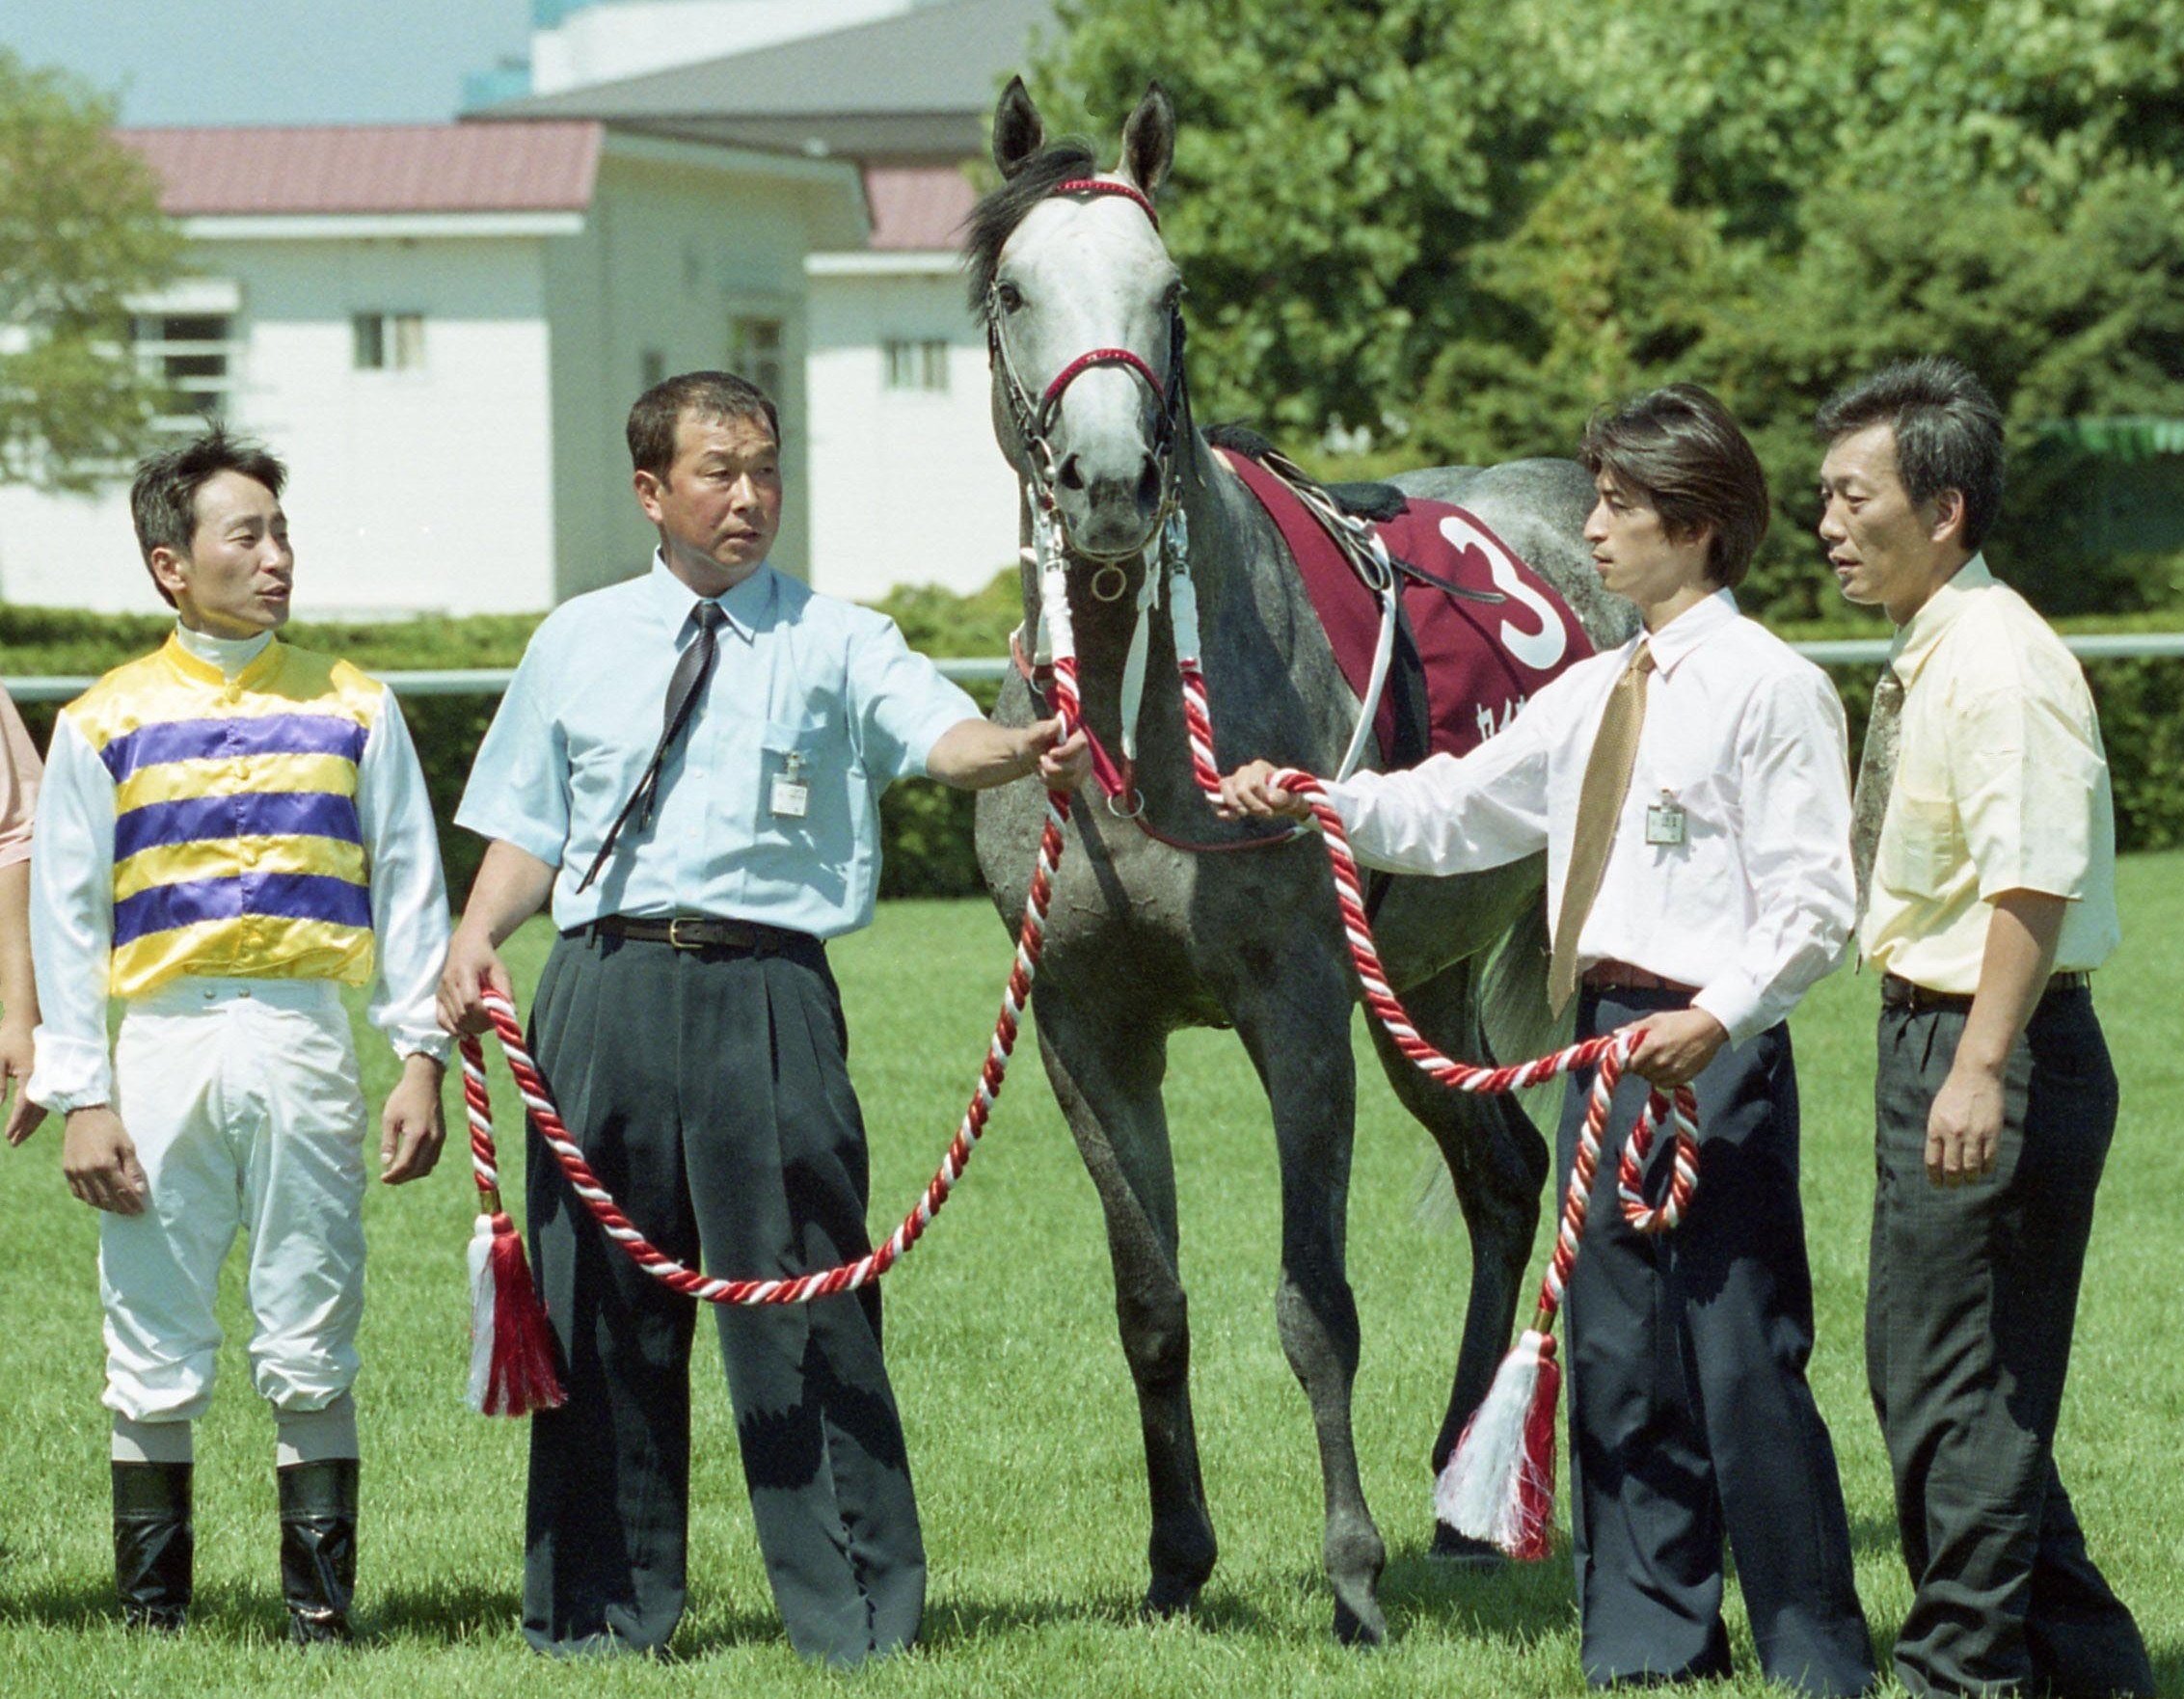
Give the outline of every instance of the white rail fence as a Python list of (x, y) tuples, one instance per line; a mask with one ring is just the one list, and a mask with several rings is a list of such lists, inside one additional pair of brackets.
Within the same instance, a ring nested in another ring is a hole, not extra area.
[[(403, 696), (500, 694), (512, 677), (512, 668), (396, 671), (374, 673)], [(2065, 634), (2066, 645), (2083, 660), (2184, 657), (2184, 632)], [(1883, 637), (1806, 641), (1793, 644), (1796, 651), (1821, 666), (1880, 665), (1891, 646)], [(15, 702), (66, 702), (82, 693), (94, 681), (91, 676), (50, 675), (14, 677), (2, 680)], [(1006, 677), (1011, 663), (1003, 658), (951, 658), (935, 662), (944, 675), (959, 683), (993, 682)]]

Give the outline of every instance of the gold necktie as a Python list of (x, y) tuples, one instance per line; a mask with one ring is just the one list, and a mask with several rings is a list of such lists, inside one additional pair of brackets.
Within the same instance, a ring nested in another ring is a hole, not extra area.
[(1578, 937), (1601, 884), (1632, 772), (1645, 711), (1647, 682), (1656, 665), (1648, 641), (1642, 638), (1628, 667), (1612, 688), (1585, 769), (1560, 909), (1553, 930), (1549, 984), (1550, 1007), (1559, 1015), (1576, 990)]
[(1906, 688), (1892, 665), (1885, 668), (1875, 687), (1852, 803), (1852, 846), (1856, 886), (1856, 916), (1861, 923), (1869, 905), (1877, 846), (1893, 788), (1901, 738), (1901, 716)]

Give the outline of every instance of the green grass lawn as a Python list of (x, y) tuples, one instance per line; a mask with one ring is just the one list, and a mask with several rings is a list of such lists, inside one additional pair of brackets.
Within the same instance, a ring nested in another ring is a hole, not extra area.
[[(1389, 1646), (1371, 1655), (1335, 1647), (1319, 1560), (1319, 1476), (1306, 1411), (1275, 1338), (1276, 1180), (1267, 1112), (1239, 1047), (1225, 1034), (1179, 1037), (1170, 1072), (1200, 1432), (1223, 1557), (1195, 1624), (1139, 1625), (1146, 1514), (1135, 1406), (1118, 1344), (1098, 1211), (1029, 1044), (987, 1141), (945, 1218), (889, 1283), (890, 1360), (909, 1432), (932, 1572), (925, 1643), (911, 1658), (847, 1678), (801, 1666), (778, 1632), (750, 1531), (726, 1399), (709, 1333), (699, 1335), (690, 1610), (669, 1662), (558, 1667), (528, 1654), (516, 1632), (525, 1445), (521, 1424), (473, 1416), (463, 1408), (472, 1189), (459, 1139), (429, 1181), (369, 1198), (370, 1292), (360, 1389), (365, 1457), (360, 1649), (303, 1660), (286, 1649), (277, 1588), (271, 1424), (231, 1337), (215, 1409), (199, 1435), (199, 1608), (181, 1642), (125, 1637), (113, 1621), (94, 1218), (60, 1182), (55, 1126), (0, 1161), (0, 1381), (9, 1421), (0, 1449), (0, 1691), (11, 1695), (297, 1691), (384, 1696), (873, 1691), (919, 1694), (1574, 1693), (1581, 1688), (1567, 1559), (1483, 1576), (1432, 1564), (1426, 1454), (1444, 1397), (1468, 1275), (1461, 1231), (1424, 1223), (1416, 1206), (1430, 1146), (1378, 1080), (1359, 1028), (1363, 1090), (1351, 1213), (1352, 1270), (1365, 1335), (1356, 1411), (1364, 1481), (1389, 1544)], [(2124, 1109), (2091, 1254), (2060, 1452), (2096, 1555), (2142, 1619), (2167, 1691), (2184, 1691), (2184, 1382), (2163, 1275), (2184, 1175), (2184, 854), (2132, 859), (2121, 872), (2128, 942), (2096, 992), (2124, 1081)], [(891, 1225), (928, 1177), (958, 1117), (993, 1014), (1007, 949), (988, 909), (970, 903), (897, 903), (835, 953), (853, 1032), (851, 1064), (873, 1133), (876, 1230)], [(1842, 973), (1796, 1018), (1806, 1114), (1805, 1200), (1820, 1318), (1813, 1376), (1841, 1457), (1865, 1606), (1884, 1649), (1906, 1605), (1882, 1453), (1861, 1383), (1860, 1321), (1871, 1175), (1870, 1083), (1874, 981)], [(364, 1048), (375, 1103), (392, 1071), (375, 1037)], [(513, 953), (526, 984), (547, 940), (534, 929)], [(1762, 1689), (1739, 1615), (1739, 1690)], [(242, 1312), (231, 1262), (223, 1311), (236, 1336)]]

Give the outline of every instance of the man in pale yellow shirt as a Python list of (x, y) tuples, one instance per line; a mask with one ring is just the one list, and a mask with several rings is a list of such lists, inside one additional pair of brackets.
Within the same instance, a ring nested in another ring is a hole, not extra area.
[(1847, 600), (1884, 607), (1898, 632), (1876, 697), (1855, 810), (1863, 954), (1883, 972), (1876, 1097), (1876, 1184), (1867, 1320), (1868, 1380), (1892, 1462), (1901, 1541), (1916, 1594), (1895, 1649), (1896, 1674), (1914, 1694), (2048, 1689), (2069, 1695), (2152, 1694), (2154, 1678), (2139, 1630), (2090, 1556), (2052, 1455), (2096, 1188), (2117, 1119), (2117, 1087), (2088, 983), (2117, 943), (2111, 787), (2094, 707), (2077, 661), (2024, 599), (1993, 578), (1977, 551), (2001, 506), (2002, 415), (1978, 379), (1955, 361), (1928, 359), (1891, 366), (1822, 407), (1821, 536)]

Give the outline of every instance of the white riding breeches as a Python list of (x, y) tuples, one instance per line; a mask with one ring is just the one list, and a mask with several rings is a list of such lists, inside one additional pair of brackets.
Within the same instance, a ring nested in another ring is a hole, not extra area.
[(182, 979), (129, 1005), (116, 1047), (115, 1105), (148, 1180), (149, 1201), (143, 1215), (101, 1217), (100, 1269), (108, 1364), (105, 1405), (137, 1422), (195, 1420), (208, 1407), (221, 1334), (214, 1310), (220, 1268), (240, 1228), (248, 1234), (247, 1298), (254, 1324), (249, 1349), (256, 1389), (281, 1411), (319, 1410), (349, 1390), (359, 1366), (355, 1341), (363, 1306), (365, 1114), (349, 1025), (337, 985), (327, 981)]

